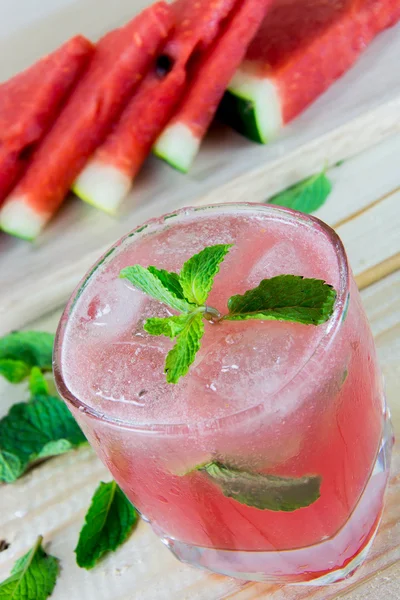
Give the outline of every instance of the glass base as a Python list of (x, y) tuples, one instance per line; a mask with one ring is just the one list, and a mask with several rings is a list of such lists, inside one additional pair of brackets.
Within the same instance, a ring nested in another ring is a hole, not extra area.
[(293, 550), (275, 551), (244, 551), (215, 549), (190, 545), (167, 536), (159, 531), (155, 531), (180, 561), (221, 574), (245, 580), (261, 581), (277, 583), (292, 583), (308, 585), (324, 585), (336, 582), (351, 576), (364, 561), (373, 541), (381, 519), (383, 498), (389, 474), (393, 435), (389, 417), (385, 425), (384, 433), (375, 465), (372, 474), (362, 495), (350, 518), (336, 535), (312, 546)]

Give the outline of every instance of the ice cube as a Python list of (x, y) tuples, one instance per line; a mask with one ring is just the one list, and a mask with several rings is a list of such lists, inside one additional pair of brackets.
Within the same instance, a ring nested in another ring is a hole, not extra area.
[(77, 326), (80, 330), (81, 335), (88, 336), (103, 340), (107, 339), (112, 340), (135, 328), (147, 299), (140, 291), (136, 290), (121, 279), (116, 278), (109, 281), (102, 291), (93, 295), (89, 294), (85, 295), (79, 308), (80, 317)]
[(283, 407), (273, 395), (283, 387), (296, 374), (311, 355), (322, 333), (317, 328), (299, 324), (273, 321), (244, 321), (221, 325), (221, 331), (225, 328), (224, 335), (213, 343), (205, 343), (200, 355), (188, 377), (188, 396), (195, 398), (202, 416), (209, 411), (209, 417), (219, 417), (237, 412), (264, 402), (270, 403), (272, 412), (279, 417), (291, 411), (292, 407), (287, 401)]
[(256, 286), (264, 279), (273, 277), (282, 274), (307, 275), (307, 264), (302, 258), (301, 254), (290, 241), (281, 241), (276, 244), (260, 257), (249, 270), (248, 283), (250, 287)]

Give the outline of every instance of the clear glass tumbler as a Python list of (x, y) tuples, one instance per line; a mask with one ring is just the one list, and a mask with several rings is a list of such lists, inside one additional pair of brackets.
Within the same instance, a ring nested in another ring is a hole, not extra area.
[[(55, 373), (58, 389), (98, 455), (122, 489), (172, 552), (183, 561), (241, 579), (290, 583), (326, 584), (347, 577), (361, 564), (371, 544), (380, 521), (392, 447), (392, 434), (373, 339), (341, 241), (333, 230), (316, 218), (278, 207), (247, 204), (189, 208), (151, 221), (124, 237), (104, 255), (82, 280), (69, 302), (60, 321), (55, 348)], [(234, 244), (214, 281), (208, 304), (224, 313), (228, 298), (258, 285), (262, 279), (285, 273), (323, 279), (337, 290), (334, 312), (328, 323), (318, 326), (275, 321), (226, 321), (221, 324), (205, 323), (205, 333), (200, 350), (188, 374), (175, 385), (165, 383), (164, 360), (173, 342), (167, 338), (149, 336), (142, 327), (149, 316), (167, 316), (174, 313), (118, 277), (120, 269), (133, 264), (150, 265), (178, 272), (186, 260), (206, 246), (219, 243)], [(258, 498), (273, 493), (282, 507), (259, 508)], [(205, 465), (229, 466), (229, 477), (222, 478)], [(317, 485), (319, 490), (311, 504), (302, 502), (302, 495)]]

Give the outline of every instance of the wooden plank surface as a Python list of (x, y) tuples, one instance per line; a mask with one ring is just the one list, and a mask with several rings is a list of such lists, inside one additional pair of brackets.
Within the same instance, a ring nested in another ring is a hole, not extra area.
[[(142, 522), (129, 541), (114, 554), (108, 557), (91, 573), (76, 567), (73, 551), (84, 515), (94, 489), (100, 480), (110, 480), (110, 475), (89, 448), (48, 461), (14, 484), (0, 488), (0, 539), (5, 539), (12, 545), (0, 555), (0, 581), (7, 575), (16, 557), (25, 552), (39, 533), (43, 533), (51, 551), (62, 559), (63, 570), (53, 596), (55, 600), (166, 600), (311, 600), (332, 600), (337, 597), (346, 600), (393, 600), (399, 597), (400, 569), (397, 563), (400, 559), (400, 449), (395, 446), (391, 480), (382, 524), (365, 566), (354, 577), (346, 582), (323, 588), (291, 587), (243, 582), (207, 573), (179, 563), (160, 542), (147, 524)], [(335, 192), (319, 213), (343, 236), (359, 284), (365, 272), (369, 272), (373, 283), (362, 291), (362, 297), (370, 320), (386, 382), (388, 400), (392, 413), (395, 430), (400, 436), (400, 403), (398, 392), (400, 377), (400, 272), (396, 271), (383, 278), (379, 265), (390, 260), (400, 252), (399, 236), (393, 235), (393, 220), (398, 217), (395, 208), (399, 201), (397, 188), (399, 136), (330, 171), (335, 183)], [(10, 405), (20, 398), (20, 389), (0, 383), (0, 413), (4, 414)], [(60, 313), (59, 308), (29, 325), (39, 329), (54, 330)]]
[[(0, 234), (0, 281), (2, 285), (0, 297), (0, 335), (10, 329), (20, 327), (66, 301), (72, 290), (89, 267), (109, 245), (133, 226), (133, 221), (113, 223), (112, 233), (116, 235), (110, 239), (102, 226), (98, 231), (99, 213), (81, 203), (77, 207), (85, 212), (88, 220), (85, 226), (93, 228), (100, 240), (109, 240), (97, 250), (93, 249), (92, 240), (87, 240), (80, 230), (73, 233), (71, 238), (63, 232), (61, 220), (56, 221), (44, 235), (44, 239), (28, 249), (24, 242), (10, 239)], [(389, 228), (391, 241), (397, 235), (392, 226), (392, 211), (396, 213), (393, 217), (398, 220), (399, 214), (396, 210), (396, 201), (392, 197), (395, 189), (400, 187), (400, 170), (398, 164), (400, 153), (400, 134), (394, 134), (384, 142), (330, 170), (329, 174), (333, 182), (333, 191), (328, 202), (315, 214), (345, 234), (358, 275), (362, 273), (363, 253), (367, 248), (371, 255), (366, 267), (374, 261), (373, 246), (365, 248), (363, 243), (358, 249), (357, 243), (352, 243), (353, 236), (364, 235), (363, 230), (358, 234), (351, 223), (352, 217), (383, 202), (389, 220), (382, 223), (372, 232), (375, 240), (380, 239), (379, 257), (383, 256)], [(137, 208), (134, 224), (138, 225), (153, 216), (178, 208), (180, 202), (174, 203), (167, 194), (161, 202)], [(229, 189), (224, 196), (216, 194), (215, 201), (242, 200), (249, 199), (249, 188), (246, 195), (240, 185), (236, 197), (231, 197)], [(294, 165), (288, 172), (286, 181), (288, 185), (301, 174)], [(368, 231), (365, 235), (370, 235), (374, 224), (364, 216), (363, 222)], [(49, 249), (46, 240), (50, 243), (52, 235), (56, 235), (57, 248)], [(107, 215), (101, 215), (103, 225), (111, 223)], [(9, 258), (10, 242), (13, 247), (13, 259)], [(266, 191), (263, 196), (258, 195), (255, 200), (269, 197)], [(74, 252), (71, 256), (71, 241), (75, 244)]]
[[(263, 201), (266, 197), (325, 166), (351, 156), (400, 131), (400, 71), (393, 68), (393, 57), (400, 55), (400, 25), (385, 32), (374, 41), (354, 67), (311, 107), (285, 129), (276, 141), (267, 146), (253, 144), (223, 126), (215, 126), (206, 140), (190, 174), (183, 176), (151, 156), (125, 205), (121, 219), (114, 219), (72, 197), (34, 245), (0, 234), (0, 327), (7, 325), (18, 327), (64, 300), (81, 275), (102, 251), (124, 233), (151, 217), (190, 204), (236, 201)], [(106, 0), (45, 0), (40, 11), (34, 14), (28, 0), (21, 0), (20, 16), (13, 17), (9, 27), (0, 27), (0, 56), (11, 58), (0, 61), (0, 81), (79, 30), (95, 38), (108, 29), (125, 21), (145, 4), (146, 0), (117, 0), (111, 3)], [(371, 166), (365, 176), (371, 187), (384, 185)], [(400, 176), (398, 167), (390, 177)], [(340, 218), (349, 216), (347, 211)], [(36, 285), (40, 277), (41, 286)]]

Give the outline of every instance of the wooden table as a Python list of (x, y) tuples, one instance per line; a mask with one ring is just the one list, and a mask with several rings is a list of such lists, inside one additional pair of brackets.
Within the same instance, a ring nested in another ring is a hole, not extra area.
[[(39, 533), (43, 534), (49, 550), (62, 560), (62, 572), (53, 595), (54, 600), (180, 600), (252, 600), (258, 598), (273, 600), (330, 600), (336, 597), (351, 600), (394, 600), (400, 598), (400, 540), (400, 450), (395, 446), (391, 480), (382, 524), (366, 563), (354, 577), (345, 582), (324, 588), (294, 587), (249, 583), (211, 574), (179, 563), (160, 542), (147, 524), (141, 522), (129, 541), (114, 554), (109, 556), (90, 573), (76, 567), (73, 551), (92, 493), (100, 480), (109, 480), (110, 476), (92, 451), (88, 448), (53, 459), (35, 469), (14, 484), (0, 487), (0, 539), (5, 539), (11, 546), (0, 554), (0, 581), (7, 576), (15, 559), (30, 547)], [(400, 379), (400, 135), (396, 134), (378, 145), (330, 170), (335, 189), (328, 201), (316, 214), (334, 227), (344, 241), (371, 324), (386, 382), (388, 400), (392, 413), (395, 430), (400, 433), (400, 400), (398, 391)], [(0, 382), (0, 410), (3, 415), (10, 405), (21, 397), (21, 389)], [(32, 328), (54, 331), (61, 311), (61, 305), (27, 325)]]

